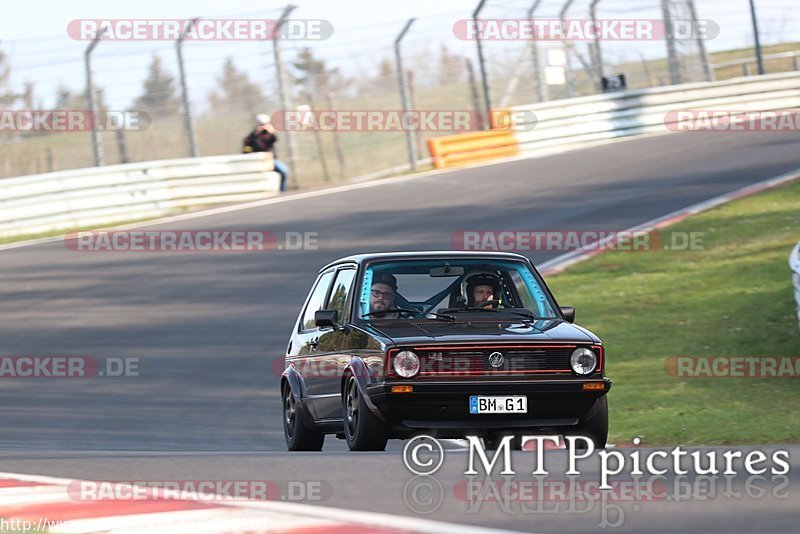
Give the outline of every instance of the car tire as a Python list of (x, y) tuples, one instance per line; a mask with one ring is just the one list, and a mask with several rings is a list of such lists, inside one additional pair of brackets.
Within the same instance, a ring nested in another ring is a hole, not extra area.
[(343, 398), (343, 417), (345, 438), (351, 451), (385, 451), (388, 439), (387, 427), (369, 410), (358, 386), (355, 377), (349, 376), (345, 383)]
[(297, 406), (297, 401), (292, 393), (288, 383), (284, 383), (282, 390), (283, 420), (284, 433), (288, 451), (321, 451), (324, 443), (325, 434), (308, 428), (306, 426), (301, 419)]
[[(486, 435), (483, 439), (484, 447), (487, 450), (496, 450), (504, 437), (510, 433), (492, 432)], [(510, 442), (510, 450), (522, 450), (522, 434), (518, 435), (514, 434), (513, 438)]]
[(607, 397), (603, 396), (599, 401), (600, 404), (599, 409), (592, 417), (569, 430), (565, 435), (575, 435), (585, 436), (591, 439), (594, 445), (595, 449), (605, 449), (607, 442), (609, 422)]

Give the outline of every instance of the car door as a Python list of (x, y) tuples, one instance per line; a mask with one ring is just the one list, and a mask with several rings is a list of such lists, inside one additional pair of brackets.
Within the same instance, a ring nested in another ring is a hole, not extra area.
[(342, 417), (341, 396), (340, 388), (342, 373), (350, 358), (348, 354), (341, 352), (345, 335), (344, 327), (349, 321), (350, 310), (356, 269), (348, 266), (338, 269), (325, 308), (329, 310), (337, 310), (338, 328), (327, 328), (321, 331), (316, 353), (312, 358), (321, 371), (318, 376), (314, 376), (315, 411), (320, 419), (338, 419)]
[(317, 360), (320, 337), (325, 333), (315, 325), (314, 316), (316, 311), (324, 308), (327, 301), (327, 297), (336, 272), (333, 268), (320, 274), (307, 299), (306, 304), (299, 319), (293, 341), (297, 342), (297, 351), (291, 360), (296, 370), (302, 377), (306, 387), (307, 405), (314, 417), (318, 418), (315, 410), (314, 395), (318, 387), (317, 376), (320, 372)]

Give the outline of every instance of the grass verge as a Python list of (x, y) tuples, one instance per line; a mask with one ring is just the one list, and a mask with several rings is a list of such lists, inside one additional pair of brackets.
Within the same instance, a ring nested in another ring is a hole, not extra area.
[(658, 249), (644, 252), (607, 251), (547, 280), (561, 304), (577, 306), (577, 322), (598, 334), (607, 346), (607, 372), (614, 382), (609, 398), (611, 424), (609, 442), (626, 444), (639, 435), (645, 445), (775, 443), (800, 441), (800, 429), (796, 415), (800, 410), (800, 378), (676, 378), (666, 372), (665, 363), (669, 356), (800, 356), (800, 338), (787, 256), (800, 237), (800, 181), (788, 185), (733, 202), (691, 218), (659, 232), (665, 246), (677, 232), (702, 232), (703, 250), (683, 251)]

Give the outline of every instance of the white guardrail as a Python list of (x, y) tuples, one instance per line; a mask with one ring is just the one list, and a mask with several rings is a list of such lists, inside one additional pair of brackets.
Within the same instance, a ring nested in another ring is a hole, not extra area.
[(616, 138), (645, 134), (667, 133), (671, 131), (667, 124), (676, 124), (677, 112), (691, 110), (765, 111), (800, 108), (800, 72), (788, 72), (768, 75), (736, 78), (724, 81), (696, 83), (626, 91), (506, 108), (510, 110), (521, 152), (542, 154), (597, 144)]
[(205, 157), (155, 161), (72, 170), (4, 179), (0, 180), (0, 238), (73, 230), (78, 228), (93, 227), (172, 214), (185, 208), (262, 199), (279, 193), (280, 177), (273, 169), (273, 161), (270, 152), (242, 155)]
[(798, 315), (799, 327), (800, 325), (800, 242), (793, 248), (793, 249), (790, 255), (789, 264), (793, 272), (792, 276), (795, 300), (796, 300), (798, 308)]

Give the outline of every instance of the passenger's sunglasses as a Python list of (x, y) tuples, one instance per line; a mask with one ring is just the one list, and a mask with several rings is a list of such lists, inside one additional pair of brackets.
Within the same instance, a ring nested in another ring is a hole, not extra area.
[(372, 289), (371, 292), (372, 297), (377, 298), (383, 297), (385, 299), (390, 299), (394, 296), (394, 292), (386, 292), (375, 289)]

